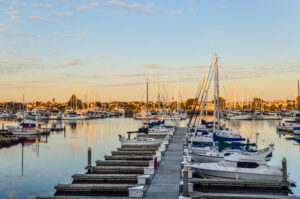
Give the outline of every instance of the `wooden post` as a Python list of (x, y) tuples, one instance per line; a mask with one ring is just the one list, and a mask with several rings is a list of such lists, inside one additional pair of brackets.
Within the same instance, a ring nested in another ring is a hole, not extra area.
[(185, 138), (185, 143), (187, 147), (188, 145), (188, 135), (186, 135)]
[(154, 160), (154, 170), (157, 170), (157, 157), (155, 157)]
[(88, 163), (87, 167), (89, 175), (91, 172), (91, 167), (92, 169), (91, 162), (91, 149), (89, 146), (88, 151)]
[(4, 130), (4, 123), (2, 123), (2, 130)]
[(188, 197), (189, 196), (188, 189), (188, 170), (186, 165), (184, 166), (183, 175), (183, 195), (184, 197)]
[(283, 183), (287, 183), (287, 162), (285, 157), (283, 157), (282, 162), (282, 181)]

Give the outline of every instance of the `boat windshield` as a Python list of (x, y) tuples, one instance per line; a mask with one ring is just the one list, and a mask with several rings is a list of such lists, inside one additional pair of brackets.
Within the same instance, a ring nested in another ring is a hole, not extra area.
[(237, 162), (237, 167), (244, 168), (257, 168), (259, 165), (257, 163), (253, 162)]

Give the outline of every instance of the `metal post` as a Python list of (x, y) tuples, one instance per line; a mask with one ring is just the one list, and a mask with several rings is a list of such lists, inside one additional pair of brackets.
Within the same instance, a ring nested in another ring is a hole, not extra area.
[(188, 170), (186, 165), (184, 166), (183, 175), (183, 195), (184, 197), (188, 197), (189, 196), (188, 187)]
[(282, 162), (282, 181), (283, 183), (287, 183), (287, 162), (285, 157), (283, 157)]
[(91, 173), (91, 167), (92, 169), (91, 162), (91, 149), (89, 146), (88, 151), (88, 166), (87, 164), (88, 173)]
[(155, 157), (154, 160), (154, 170), (157, 170), (157, 157)]

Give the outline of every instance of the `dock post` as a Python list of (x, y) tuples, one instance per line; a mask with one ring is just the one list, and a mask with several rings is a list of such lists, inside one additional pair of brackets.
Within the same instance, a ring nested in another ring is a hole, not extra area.
[(187, 147), (188, 145), (188, 135), (186, 135), (185, 138), (185, 143)]
[(282, 181), (283, 183), (287, 183), (287, 162), (285, 157), (283, 157), (282, 162)]
[(184, 166), (183, 175), (183, 195), (184, 197), (188, 197), (189, 196), (188, 189), (188, 170), (186, 165)]
[(128, 137), (129, 141), (131, 138), (131, 134), (132, 133), (128, 132)]
[(2, 130), (4, 130), (4, 123), (2, 123)]
[(157, 170), (157, 157), (155, 157), (154, 160), (154, 170)]
[(87, 168), (89, 175), (91, 172), (92, 167), (91, 164), (91, 149), (89, 146), (88, 151), (88, 163)]

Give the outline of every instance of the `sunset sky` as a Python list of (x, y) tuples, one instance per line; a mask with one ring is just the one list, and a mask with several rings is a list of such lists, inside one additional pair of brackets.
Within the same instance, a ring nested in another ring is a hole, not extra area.
[(266, 100), (294, 98), (297, 92), (297, 81), (300, 77), (300, 1), (295, 0), (155, 0), (11, 0), (0, 0), (0, 101), (13, 100), (21, 101), (24, 92), (26, 101), (39, 100), (50, 100), (55, 97), (57, 101), (67, 100), (73, 92), (85, 99), (89, 92), (90, 99), (107, 101), (118, 100), (143, 100), (146, 78), (149, 78), (151, 100), (157, 91), (156, 80), (156, 73), (159, 72), (161, 85), (165, 85), (170, 97), (175, 96), (175, 87), (179, 87), (183, 99), (194, 97), (201, 77), (203, 77), (213, 59), (213, 53), (218, 53), (220, 57), (220, 87), (221, 95), (226, 96), (236, 87), (238, 98), (249, 96), (258, 96)]

